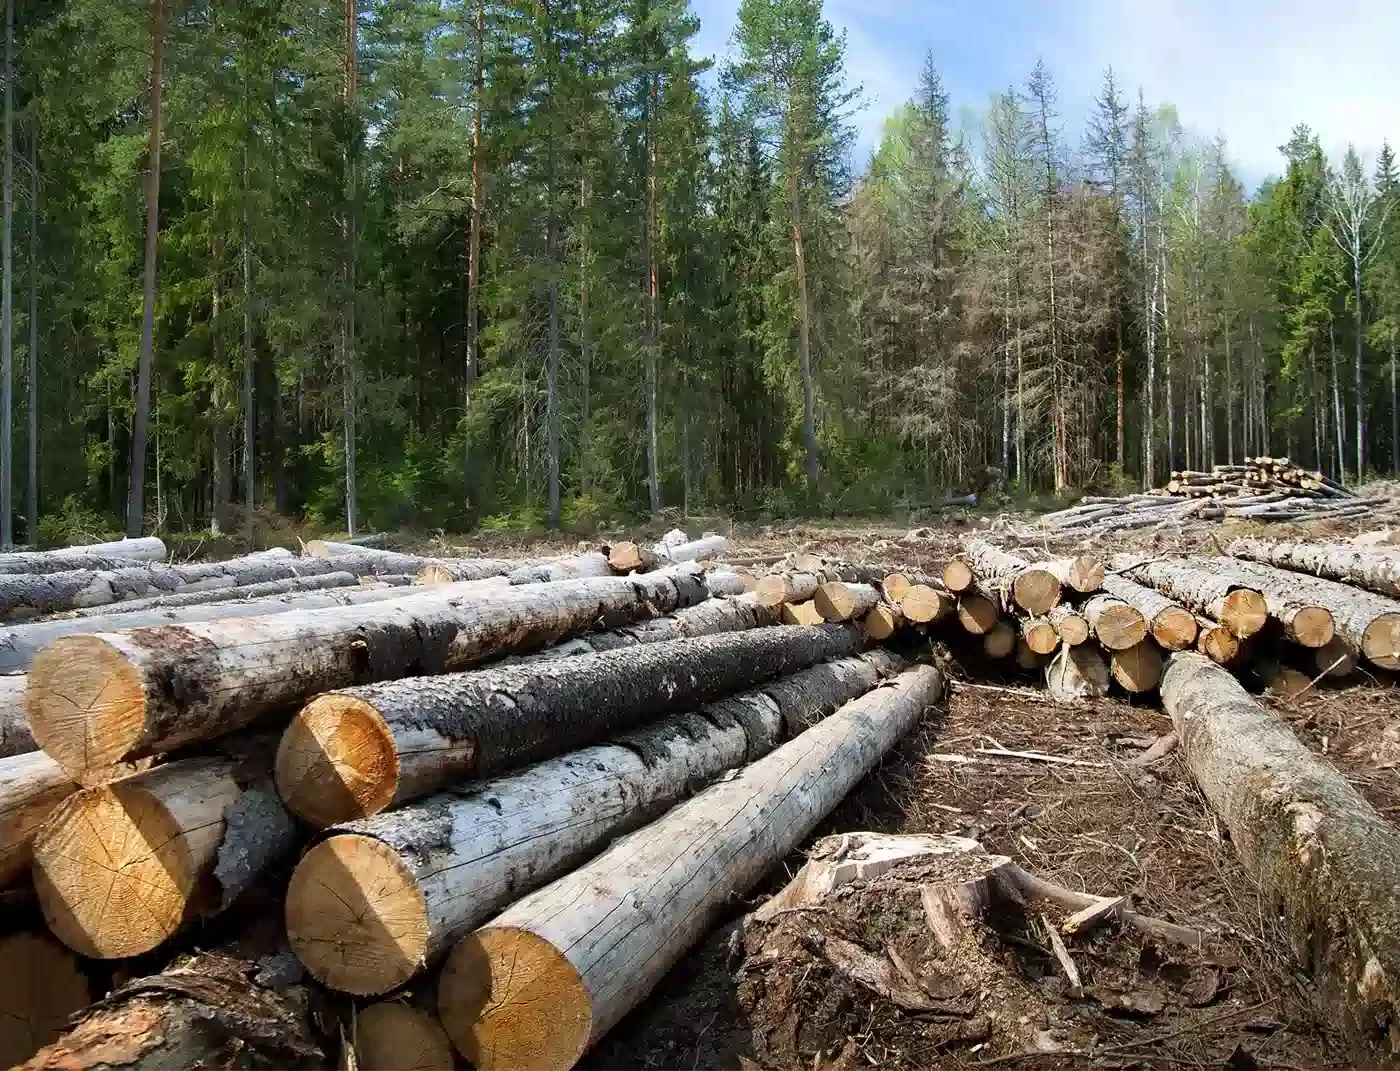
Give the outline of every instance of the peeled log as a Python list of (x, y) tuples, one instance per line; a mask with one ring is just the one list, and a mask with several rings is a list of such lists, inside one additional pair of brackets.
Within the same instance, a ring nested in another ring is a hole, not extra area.
[(385, 1001), (360, 1010), (355, 1017), (355, 1050), (359, 1066), (371, 1071), (453, 1071), (455, 1063), (450, 1041), (434, 1014), (399, 1001)]
[(1229, 577), (1259, 591), (1264, 597), (1270, 615), (1282, 624), (1285, 637), (1304, 647), (1321, 648), (1332, 640), (1334, 632), (1333, 617), (1327, 609), (1310, 601), (1305, 592), (1298, 591), (1297, 575), (1230, 558), (1216, 557), (1200, 563), (1202, 567)]
[(1105, 570), (1101, 559), (1093, 555), (1082, 555), (1074, 558), (1037, 562), (1036, 566), (1050, 572), (1060, 581), (1061, 585), (1081, 594), (1092, 594), (1100, 590), (1105, 578)]
[(259, 969), (250, 963), (214, 953), (185, 958), (163, 973), (130, 981), (82, 1014), (72, 1028), (21, 1066), (21, 1071), (107, 1071), (118, 1066), (125, 1071), (173, 1071), (186, 1068), (216, 1068), (227, 1071), (274, 1068), (296, 1071), (329, 1066), (311, 1031), (304, 1006), (290, 997), (257, 987), (250, 979)]
[(786, 672), (859, 650), (861, 637), (854, 628), (776, 627), (672, 641), (565, 660), (548, 660), (449, 675), (413, 678), (322, 694), (305, 706), (286, 730), (278, 750), (276, 777), (281, 797), (297, 815), (317, 828), (374, 814), (426, 794), (455, 779), (487, 776), (576, 747), (626, 729), (677, 704), (695, 705)]
[(1104, 577), (1102, 586), (1105, 593), (1125, 603), (1142, 615), (1152, 636), (1160, 646), (1169, 651), (1189, 649), (1197, 638), (1198, 627), (1195, 615), (1156, 590), (1121, 576), (1109, 574)]
[(1039, 565), (1033, 565), (1024, 559), (1001, 550), (982, 540), (971, 540), (967, 546), (968, 560), (979, 579), (1000, 587), (1009, 587), (1014, 603), (1029, 613), (1040, 615), (1047, 614), (1061, 599), (1061, 583), (1054, 573)]
[(155, 537), (143, 537), (95, 544), (83, 545), (47, 551), (23, 552), (0, 554), (0, 574), (32, 573), (37, 574), (83, 569), (110, 568), (114, 566), (94, 564), (98, 562), (119, 562), (127, 564), (140, 561), (157, 562), (166, 559), (166, 547), (160, 539)]
[(33, 837), (55, 807), (79, 788), (51, 758), (40, 751), (0, 759), (0, 888), (4, 888), (29, 867)]
[(884, 652), (872, 652), (807, 669), (713, 704), (694, 714), (683, 714), (499, 778), (336, 827), (300, 860), (287, 893), (287, 929), (293, 949), (317, 981), (355, 995), (376, 995), (399, 987), (446, 952), (457, 940), (520, 895), (568, 871), (624, 833), (645, 823), (733, 767), (753, 761), (899, 670), (899, 660)]
[(3, 996), (3, 1009), (0, 1013), (0, 1067), (11, 1068), (29, 1059), (37, 1050), (58, 1038), (72, 1015), (92, 1002), (88, 982), (71, 953), (45, 934), (18, 932), (0, 938), (0, 992)]
[(448, 959), (438, 989), (439, 1013), (457, 1048), (481, 1071), (568, 1069), (574, 1066), (591, 1045), (649, 993), (737, 895), (743, 895), (789, 853), (918, 721), (941, 694), (942, 678), (936, 669), (923, 665), (870, 692), (731, 779), (714, 785), (565, 877), (532, 894), (459, 943)]
[(1158, 687), (1162, 672), (1163, 660), (1161, 651), (1153, 640), (1147, 639), (1128, 649), (1112, 651), (1110, 666), (1113, 678), (1128, 692), (1136, 694), (1148, 692)]
[(545, 563), (523, 565), (508, 574), (511, 585), (521, 585), (612, 576), (612, 570), (606, 555), (601, 552), (590, 552), (562, 557)]
[(1097, 640), (1109, 651), (1126, 650), (1142, 642), (1148, 633), (1147, 623), (1142, 614), (1125, 602), (1107, 593), (1102, 593), (1091, 598), (1083, 605), (1082, 612)]
[(1400, 596), (1400, 557), (1392, 550), (1367, 549), (1345, 544), (1289, 542), (1279, 542), (1257, 539), (1240, 539), (1232, 542), (1226, 549), (1230, 556), (1329, 580), (1351, 584), (1388, 596)]
[(1077, 646), (1064, 645), (1046, 668), (1046, 689), (1053, 699), (1060, 702), (1071, 702), (1083, 699), (1099, 698), (1107, 694), (1110, 678), (1109, 666), (1095, 645), (1084, 644)]
[(1154, 561), (1131, 555), (1115, 555), (1110, 562), (1114, 572), (1127, 574), (1130, 579), (1150, 587), (1196, 613), (1212, 618), (1228, 628), (1240, 639), (1246, 639), (1262, 630), (1268, 621), (1267, 604), (1262, 594), (1227, 577), (1177, 561)]
[(38, 748), (30, 731), (24, 704), (27, 678), (25, 674), (0, 675), (0, 758), (32, 752)]
[(1086, 642), (1090, 636), (1090, 630), (1087, 620), (1074, 608), (1068, 604), (1063, 603), (1052, 609), (1047, 618), (1061, 640), (1067, 645), (1075, 646)]
[(920, 584), (913, 584), (900, 600), (899, 607), (905, 618), (911, 622), (918, 624), (928, 624), (952, 615), (956, 608), (956, 600), (949, 592), (936, 589), (931, 586)]
[(1058, 646), (1061, 638), (1060, 634), (1048, 618), (1025, 617), (1020, 620), (1021, 635), (1031, 651), (1039, 655), (1047, 655), (1053, 653)]
[(1339, 772), (1300, 742), (1283, 722), (1259, 706), (1231, 675), (1198, 655), (1182, 654), (1173, 657), (1162, 682), (1162, 704), (1174, 723), (1188, 768), (1204, 795), (1229, 830), (1231, 842), (1258, 880), (1267, 902), (1279, 906), (1291, 932), (1296, 955), (1317, 986), (1317, 993), (1332, 1021), (1342, 1028), (1358, 1065), (1395, 1064), (1400, 1045), (1394, 1026), (1400, 1013), (1400, 830), (1380, 816)]
[(261, 741), (251, 754), (234, 757), (212, 756), (176, 761), (104, 786), (76, 791), (55, 808), (35, 838), (33, 872), (40, 905), (54, 934), (79, 954), (104, 959), (129, 957), (154, 949), (197, 915), (213, 915), (228, 907), (272, 866), (290, 856), (296, 845), (296, 826), (276, 795), (270, 776), (269, 747)]
[(827, 622), (842, 622), (862, 618), (880, 602), (879, 592), (871, 585), (846, 583), (841, 581), (833, 581), (822, 585), (814, 597), (814, 606)]
[(331, 689), (419, 673), (431, 674), (463, 669), (490, 656), (542, 646), (588, 628), (603, 617), (636, 618), (699, 602), (706, 594), (697, 568), (680, 567), (655, 573), (526, 586), (486, 597), (441, 587), (386, 603), (122, 631), (61, 638), (42, 650), (31, 667), (27, 703), (34, 739), (69, 772), (159, 753), (235, 731), (264, 714), (300, 703)]

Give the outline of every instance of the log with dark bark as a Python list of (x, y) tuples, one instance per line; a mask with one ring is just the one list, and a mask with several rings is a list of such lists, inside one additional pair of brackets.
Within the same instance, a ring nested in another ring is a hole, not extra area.
[(1103, 592), (1125, 603), (1142, 615), (1152, 636), (1161, 647), (1171, 651), (1189, 649), (1196, 640), (1198, 628), (1195, 616), (1188, 610), (1174, 602), (1158, 591), (1121, 576), (1110, 574), (1103, 579)]
[(55, 807), (79, 788), (52, 759), (37, 750), (0, 760), (0, 889), (6, 886), (29, 867), (34, 835)]
[(0, 991), (3, 1008), (0, 1012), (0, 1067), (10, 1068), (28, 1061), (40, 1048), (53, 1042), (60, 1036), (71, 1016), (87, 1006), (91, 1000), (89, 984), (73, 955), (46, 934), (15, 932), (0, 938)]
[(1299, 741), (1285, 724), (1254, 701), (1229, 673), (1196, 654), (1178, 654), (1172, 659), (1162, 683), (1163, 704), (1174, 723), (1188, 769), (1208, 801), (1230, 831), (1230, 840), (1256, 878), (1267, 901), (1277, 906), (1292, 935), (1295, 954), (1313, 980), (1331, 1022), (1343, 1031), (1358, 1064), (1395, 1066), (1400, 1045), (1394, 1025), (1400, 1017), (1400, 828), (1381, 817), (1340, 773)]
[(923, 665), (879, 687), (728, 780), (714, 785), (565, 877), (529, 895), (459, 943), (448, 958), (438, 989), (440, 1015), (457, 1048), (481, 1071), (527, 1067), (539, 1071), (572, 1068), (591, 1045), (646, 996), (737, 895), (743, 895), (793, 849), (919, 720), (941, 693), (941, 675)]
[(1249, 586), (1186, 562), (1145, 559), (1140, 555), (1120, 555), (1111, 558), (1112, 569), (1143, 585), (1148, 586), (1196, 613), (1218, 621), (1241, 639), (1246, 639), (1262, 630), (1268, 622), (1268, 607), (1263, 595)]
[(1392, 551), (1362, 548), (1347, 544), (1302, 542), (1280, 542), (1258, 539), (1239, 539), (1230, 543), (1226, 549), (1229, 556), (1338, 582), (1345, 582), (1386, 596), (1400, 596), (1400, 556)]
[(860, 649), (860, 632), (852, 627), (777, 627), (679, 640), (560, 661), (543, 661), (450, 675), (413, 678), (322, 694), (301, 710), (285, 732), (278, 752), (276, 775), (281, 796), (296, 814), (317, 828), (366, 816), (432, 792), (452, 780), (493, 775), (509, 767), (551, 756), (628, 728), (674, 704), (701, 704), (733, 690)]
[(825, 621), (832, 622), (844, 622), (863, 618), (880, 602), (880, 595), (876, 588), (869, 585), (833, 581), (821, 585), (814, 597), (814, 604)]
[(757, 759), (899, 670), (896, 657), (876, 651), (813, 667), (710, 705), (696, 714), (681, 714), (622, 736), (459, 791), (437, 795), (373, 817), (337, 826), (299, 861), (287, 894), (287, 927), (292, 946), (313, 976), (330, 987), (361, 996), (395, 990), (449, 949), (454, 942), (518, 896), (563, 874), (622, 834), (644, 824), (729, 769)]
[(972, 540), (967, 544), (966, 553), (968, 561), (977, 577), (981, 580), (1000, 587), (1008, 588), (1015, 605), (1029, 613), (1040, 615), (1047, 614), (1061, 599), (1061, 583), (1054, 573), (1039, 565), (1004, 551), (982, 540)]
[(1101, 645), (1110, 651), (1121, 651), (1135, 646), (1143, 641), (1148, 633), (1148, 626), (1143, 614), (1124, 601), (1104, 592), (1087, 599), (1082, 608), (1082, 612), (1094, 635)]
[(76, 792), (55, 807), (33, 840), (33, 872), (40, 905), (53, 933), (79, 954), (104, 959), (134, 956), (154, 949), (196, 917), (216, 914), (228, 907), (276, 865), (288, 859), (296, 846), (296, 826), (278, 798), (270, 776), (273, 740), (237, 741), (237, 753), (179, 760), (109, 784)]
[(327, 1059), (312, 1030), (304, 1003), (259, 987), (251, 980), (258, 968), (253, 964), (220, 954), (208, 953), (182, 959), (164, 972), (130, 981), (82, 1014), (62, 1036), (21, 1066), (21, 1071), (107, 1071), (119, 1067), (128, 1071), (171, 1071), (182, 1068), (218, 1068), (224, 1071), (262, 1071), (266, 1069), (317, 1069), (327, 1067)]
[(157, 562), (165, 560), (167, 551), (163, 542), (158, 537), (143, 537), (50, 550), (0, 554), (0, 575), (23, 573), (39, 574), (84, 569), (120, 568), (133, 562)]
[(29, 675), (28, 711), (35, 740), (67, 770), (78, 771), (163, 752), (238, 730), (264, 714), (300, 703), (323, 691), (416, 673), (440, 673), (464, 669), (494, 655), (535, 648), (588, 629), (601, 619), (637, 619), (700, 602), (707, 594), (698, 568), (683, 566), (654, 573), (524, 586), (499, 595), (455, 594), (452, 587), (437, 588), (382, 604), (65, 637), (50, 644), (35, 659)]

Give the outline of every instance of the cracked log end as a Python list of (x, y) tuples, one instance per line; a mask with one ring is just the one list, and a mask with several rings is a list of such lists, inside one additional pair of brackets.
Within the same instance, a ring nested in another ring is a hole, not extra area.
[(761, 606), (772, 608), (780, 607), (789, 600), (791, 590), (786, 576), (779, 573), (762, 577), (755, 584), (753, 590), (756, 602)]
[(999, 621), (999, 613), (995, 604), (989, 599), (974, 592), (967, 592), (959, 596), (957, 604), (957, 615), (962, 628), (970, 634), (982, 636), (994, 629)]
[(127, 753), (139, 742), (145, 726), (146, 702), (141, 676), (120, 649), (96, 635), (63, 636), (39, 650), (30, 668), (26, 698), (26, 709), (35, 741), (71, 776), (81, 781), (87, 771), (112, 766), (127, 757)]
[(375, 814), (391, 804), (399, 783), (400, 763), (392, 732), (378, 711), (366, 701), (342, 693), (326, 693), (306, 704), (284, 732), (276, 755), (275, 778), (279, 794), (290, 811), (317, 829)]
[(120, 958), (133, 956), (152, 950), (180, 929), (198, 882), (198, 869), (181, 823), (166, 803), (137, 784), (117, 782), (109, 786), (84, 790), (69, 797), (53, 811), (35, 839), (33, 870), (36, 890), (44, 914), (54, 934), (76, 952), (96, 958)]
[(291, 877), (286, 898), (286, 924), (290, 946), (314, 978), (332, 988), (359, 996), (380, 995), (408, 981), (423, 965), (428, 950), (429, 928), (426, 901), (414, 877), (395, 851), (377, 839), (357, 834), (339, 834), (317, 844), (300, 861)]
[(1040, 615), (1046, 614), (1059, 603), (1061, 596), (1061, 583), (1053, 573), (1045, 569), (1032, 567), (1023, 570), (1017, 574), (1013, 582), (1012, 591), (1016, 604), (1031, 614)]
[(450, 1043), (442, 1027), (431, 1014), (395, 1000), (376, 1004), (362, 1010), (355, 1017), (355, 1047), (360, 1067), (377, 1071), (452, 1071), (455, 1065)]
[(480, 1071), (567, 1071), (584, 1055), (592, 1039), (592, 1001), (569, 957), (536, 934), (511, 927), (489, 927), (470, 934), (457, 945), (443, 969), (438, 991), (439, 1015), (459, 1051)]
[(13, 1067), (26, 1061), (39, 1049), (55, 1041), (63, 1031), (70, 1016), (91, 1003), (88, 982), (70, 953), (45, 935), (15, 933), (0, 939), (0, 992), (4, 997), (4, 1009), (0, 1016), (0, 1067)]
[(1189, 649), (1198, 638), (1198, 624), (1193, 614), (1181, 607), (1171, 607), (1158, 613), (1151, 623), (1151, 632), (1157, 643), (1165, 649), (1172, 651)]
[(1400, 670), (1400, 613), (1384, 613), (1374, 619), (1366, 629), (1363, 637), (1362, 652), (1366, 658), (1379, 667), (1390, 670)]
[(1225, 597), (1223, 611), (1220, 617), (1220, 623), (1229, 629), (1237, 638), (1246, 639), (1260, 632), (1266, 625), (1269, 617), (1266, 600), (1259, 592), (1241, 588), (1231, 592)]
[(906, 619), (915, 623), (931, 623), (950, 615), (954, 609), (954, 601), (951, 596), (928, 585), (914, 584), (907, 589), (900, 600), (900, 608)]
[(1068, 561), (1064, 581), (1076, 592), (1083, 594), (1091, 594), (1097, 592), (1102, 587), (1105, 575), (1105, 569), (1101, 560), (1096, 555), (1082, 555)]
[(1243, 649), (1241, 641), (1226, 628), (1213, 624), (1206, 626), (1199, 626), (1196, 645), (1199, 652), (1205, 655), (1217, 664), (1224, 666), (1232, 666), (1238, 661)]
[(1132, 648), (1143, 642), (1149, 633), (1147, 623), (1141, 612), (1121, 601), (1105, 599), (1102, 611), (1098, 613), (1096, 619), (1091, 615), (1096, 636), (1102, 645), (1110, 651), (1120, 651)]

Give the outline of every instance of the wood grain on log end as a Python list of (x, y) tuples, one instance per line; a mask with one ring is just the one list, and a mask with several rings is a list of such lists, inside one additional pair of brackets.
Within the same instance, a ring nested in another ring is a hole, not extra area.
[(325, 693), (304, 706), (284, 732), (276, 755), (275, 776), (278, 792), (288, 809), (316, 829), (380, 812), (391, 803), (398, 785), (400, 764), (392, 733), (374, 706), (361, 699), (340, 693)]
[(141, 677), (125, 655), (107, 640), (93, 634), (61, 637), (40, 650), (31, 665), (25, 704), (32, 732), (37, 744), (77, 780), (87, 770), (115, 765), (139, 740), (145, 728), (146, 704)]
[(1101, 588), (1105, 575), (1105, 569), (1101, 560), (1095, 555), (1082, 555), (1069, 560), (1066, 576), (1066, 581), (1073, 590), (1082, 594), (1093, 594)]
[(388, 1001), (369, 1006), (357, 1013), (355, 1025), (355, 1047), (359, 1066), (370, 1071), (452, 1071), (455, 1065), (451, 1045), (444, 1030), (434, 1016), (410, 1005), (396, 1001)]
[(1060, 640), (1060, 635), (1049, 621), (1043, 618), (1028, 617), (1021, 621), (1021, 632), (1026, 643), (1033, 652), (1040, 655), (1047, 655), (1055, 652)]
[(925, 624), (934, 622), (952, 614), (955, 607), (955, 600), (946, 592), (940, 591), (928, 585), (914, 584), (905, 593), (899, 603), (901, 611), (907, 619), (914, 623)]
[(1363, 637), (1362, 652), (1368, 660), (1380, 667), (1389, 670), (1400, 670), (1400, 613), (1383, 613), (1374, 619), (1366, 629)]
[(886, 599), (893, 605), (898, 605), (914, 585), (905, 574), (898, 572), (887, 574), (883, 580), (881, 588)]
[(1086, 605), (1086, 615), (1099, 642), (1110, 651), (1120, 651), (1132, 648), (1143, 642), (1148, 633), (1148, 625), (1142, 614), (1127, 604), (1108, 596), (1097, 596)]
[(1186, 609), (1179, 607), (1170, 607), (1157, 614), (1153, 619), (1150, 626), (1152, 635), (1158, 644), (1165, 649), (1172, 651), (1189, 649), (1197, 639), (1199, 629), (1195, 617)]
[(957, 603), (957, 617), (964, 630), (974, 635), (984, 635), (992, 630), (999, 621), (999, 611), (991, 600), (975, 592), (966, 592), (959, 596)]
[(811, 599), (800, 603), (783, 603), (781, 619), (784, 624), (813, 626), (824, 624), (825, 620)]
[(1006, 620), (999, 620), (989, 631), (982, 636), (983, 651), (986, 656), (993, 659), (1003, 659), (1014, 653), (1017, 639), (1017, 633), (1014, 627)]
[(417, 582), (422, 585), (436, 586), (455, 582), (455, 578), (448, 569), (440, 565), (427, 565), (417, 573)]
[(1260, 632), (1266, 625), (1269, 617), (1266, 600), (1262, 594), (1251, 589), (1239, 588), (1229, 593), (1224, 600), (1224, 608), (1220, 618), (1221, 623), (1240, 639), (1246, 639)]
[(1111, 658), (1111, 670), (1113, 677), (1123, 688), (1131, 693), (1144, 693), (1157, 688), (1161, 678), (1163, 663), (1161, 651), (1153, 641), (1145, 640), (1130, 648), (1113, 652)]
[(1323, 648), (1334, 638), (1334, 621), (1331, 612), (1322, 606), (1304, 605), (1293, 610), (1288, 614), (1285, 625), (1289, 637), (1302, 646), (1309, 648)]
[(822, 584), (816, 591), (813, 601), (817, 610), (827, 622), (842, 622), (864, 616), (878, 601), (879, 596), (875, 589), (868, 585), (833, 581)]
[(338, 834), (317, 844), (300, 860), (287, 887), (286, 924), (290, 946), (314, 978), (333, 989), (362, 996), (382, 994), (408, 981), (423, 965), (428, 946), (429, 926), (425, 897), (398, 854), (378, 839), (357, 834)]
[(608, 560), (609, 564), (614, 571), (624, 574), (636, 571), (644, 572), (655, 568), (659, 561), (655, 552), (634, 542), (624, 541), (609, 547)]
[(873, 640), (878, 642), (886, 640), (900, 628), (903, 622), (903, 617), (899, 609), (886, 603), (880, 603), (866, 615), (864, 622), (867, 635)]
[(969, 564), (962, 559), (956, 558), (949, 561), (944, 568), (942, 576), (945, 587), (951, 592), (960, 593), (969, 589), (975, 581), (975, 576)]
[(753, 591), (756, 601), (761, 605), (767, 607), (777, 607), (788, 601), (790, 587), (786, 576), (780, 573), (776, 573), (760, 578), (755, 585)]
[(1091, 630), (1085, 617), (1067, 604), (1059, 604), (1050, 614), (1048, 618), (1060, 639), (1069, 646), (1077, 646), (1088, 641)]
[(1238, 661), (1243, 649), (1243, 643), (1223, 626), (1212, 623), (1207, 627), (1199, 627), (1196, 644), (1197, 650), (1217, 664), (1224, 666), (1232, 666)]
[(1048, 613), (1060, 601), (1062, 588), (1059, 579), (1051, 572), (1043, 568), (1031, 567), (1019, 572), (1012, 583), (1012, 595), (1017, 605), (1032, 614), (1041, 615)]
[(51, 759), (41, 751), (0, 759), (0, 889), (29, 868), (33, 838), (55, 807), (80, 787)]
[(13, 1067), (26, 1061), (39, 1049), (53, 1042), (60, 1036), (70, 1016), (91, 1002), (89, 984), (70, 952), (45, 935), (20, 932), (0, 938), (0, 993), (3, 997), (3, 1010), (0, 1014), (0, 1067)]
[(438, 991), (439, 1015), (457, 1049), (480, 1071), (569, 1071), (584, 1054), (591, 1043), (592, 1003), (586, 988), (569, 958), (547, 941), (528, 931), (507, 927), (493, 927), (470, 934), (457, 945), (443, 969)]

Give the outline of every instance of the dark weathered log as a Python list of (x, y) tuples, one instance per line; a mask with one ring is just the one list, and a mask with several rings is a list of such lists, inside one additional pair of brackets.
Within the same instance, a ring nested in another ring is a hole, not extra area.
[(6, 886), (29, 867), (34, 835), (55, 807), (79, 788), (52, 759), (37, 750), (0, 760), (0, 889)]
[(40, 1049), (58, 1038), (72, 1015), (87, 1006), (91, 1000), (88, 982), (73, 955), (46, 934), (16, 932), (0, 938), (0, 991), (3, 1009), (0, 1013), (0, 1067), (11, 1068), (28, 1060)]
[(1162, 701), (1176, 728), (1187, 767), (1206, 798), (1230, 831), (1230, 840), (1260, 884), (1267, 901), (1280, 909), (1292, 934), (1296, 956), (1317, 985), (1317, 993), (1352, 1046), (1353, 1056), (1360, 1065), (1396, 1065), (1398, 1043), (1394, 1025), (1400, 1018), (1400, 830), (1376, 813), (1348, 780), (1299, 741), (1283, 722), (1259, 706), (1229, 673), (1197, 655), (1179, 654), (1172, 659), (1162, 684)]
[(258, 970), (254, 964), (210, 952), (182, 960), (162, 973), (130, 981), (82, 1014), (73, 1027), (23, 1065), (20, 1071), (107, 1071), (119, 1067), (128, 1071), (172, 1071), (184, 1068), (218, 1068), (227, 1071), (262, 1071), (266, 1069), (321, 1069), (329, 1064), (310, 1027), (305, 1002), (258, 987), (251, 980)]
[(166, 547), (160, 539), (155, 537), (144, 537), (51, 550), (0, 554), (0, 575), (23, 573), (40, 574), (85, 569), (101, 569), (120, 568), (135, 562), (159, 562), (166, 558)]
[(1015, 651), (1018, 633), (1010, 618), (1000, 618), (993, 627), (981, 637), (983, 654), (990, 659), (1000, 659), (1010, 657)]
[(941, 693), (942, 678), (934, 668), (921, 665), (869, 693), (725, 782), (717, 783), (574, 872), (524, 898), (485, 927), (462, 939), (448, 958), (438, 990), (440, 1017), (458, 1049), (481, 1071), (528, 1067), (537, 1071), (571, 1068), (594, 1042), (649, 993), (671, 967), (704, 933), (735, 895), (742, 895), (797, 845), (909, 730)]
[(0, 759), (37, 750), (37, 746), (30, 731), (24, 703), (28, 675), (22, 674), (0, 675)]
[(854, 627), (833, 627), (777, 627), (679, 640), (565, 660), (542, 661), (457, 674), (413, 678), (321, 694), (301, 710), (284, 733), (277, 759), (277, 784), (282, 797), (297, 815), (317, 828), (370, 815), (431, 792), (454, 779), (486, 776), (580, 746), (627, 728), (676, 704), (694, 705), (811, 664), (858, 651), (862, 639)]
[(287, 891), (287, 928), (292, 947), (315, 978), (333, 988), (360, 995), (375, 995), (397, 988), (510, 901), (570, 870), (620, 835), (647, 822), (731, 768), (753, 761), (899, 670), (898, 659), (878, 651), (812, 667), (702, 709), (626, 733), (613, 742), (585, 748), (511, 774), (336, 827), (300, 860)]
[(698, 568), (684, 565), (654, 573), (525, 586), (496, 595), (454, 594), (452, 587), (432, 588), (396, 601), (359, 607), (316, 610), (61, 638), (38, 654), (29, 673), (28, 713), (35, 740), (67, 770), (78, 771), (163, 752), (237, 730), (272, 710), (284, 709), (330, 689), (418, 673), (439, 673), (466, 668), (494, 655), (535, 648), (585, 630), (602, 618), (635, 619), (701, 601), (707, 594)]
[(1038, 564), (1034, 565), (1022, 558), (1004, 551), (982, 540), (972, 540), (967, 545), (966, 551), (969, 563), (979, 579), (1001, 587), (1009, 588), (1014, 603), (1028, 613), (1040, 615), (1047, 614), (1061, 599), (1061, 584), (1055, 574)]
[(1231, 630), (1239, 638), (1246, 639), (1263, 629), (1268, 620), (1267, 604), (1261, 592), (1229, 578), (1182, 561), (1144, 560), (1142, 555), (1113, 555), (1111, 566), (1114, 572), (1124, 574), (1134, 581), (1153, 588), (1196, 613), (1212, 618)]
[(523, 565), (508, 574), (511, 584), (518, 585), (554, 582), (611, 576), (613, 572), (606, 555), (601, 552), (588, 552), (567, 556), (543, 563)]
[(1104, 592), (1125, 603), (1142, 615), (1152, 636), (1161, 647), (1171, 651), (1189, 649), (1196, 640), (1198, 628), (1194, 615), (1158, 591), (1117, 575), (1109, 574), (1103, 579)]

